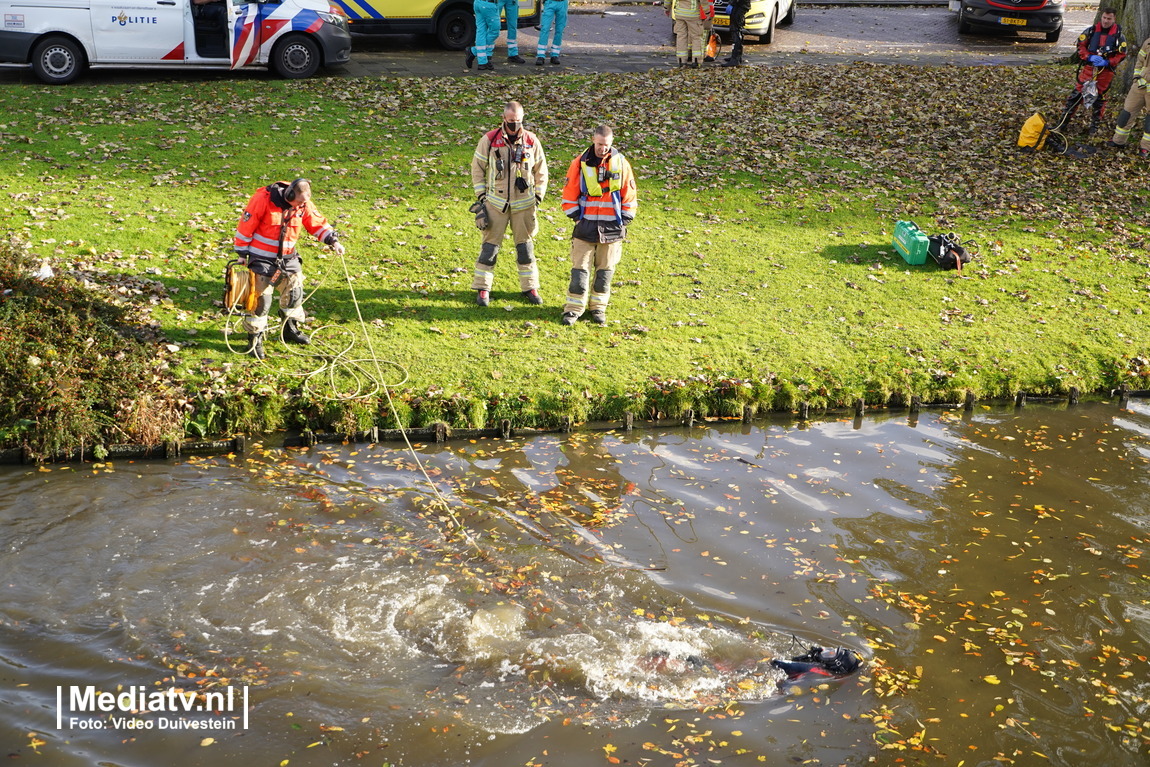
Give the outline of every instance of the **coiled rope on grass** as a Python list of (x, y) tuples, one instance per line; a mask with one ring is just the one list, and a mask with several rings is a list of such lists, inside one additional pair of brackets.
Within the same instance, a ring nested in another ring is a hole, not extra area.
[[(309, 372), (293, 374), (304, 378), (301, 388), (317, 398), (332, 401), (368, 400), (375, 397), (382, 391), (387, 400), (388, 406), (408, 451), (435, 496), (435, 501), (476, 552), (482, 556), (485, 552), (452, 510), (447, 500), (431, 477), (409, 438), (407, 428), (400, 420), (390, 389), (401, 386), (409, 380), (408, 370), (394, 360), (381, 360), (375, 351), (344, 255), (337, 253), (356, 315), (368, 352), (368, 357), (352, 358), (349, 353), (356, 347), (356, 339), (351, 331), (333, 324), (323, 325), (311, 331), (310, 349), (295, 349), (283, 339), (284, 323), (279, 326), (280, 340), (293, 356), (320, 359), (321, 364)], [(238, 332), (243, 315), (235, 311), (235, 306), (225, 306), (224, 338), (226, 347), (234, 353), (244, 353), (231, 345), (230, 334)], [(401, 380), (390, 384), (385, 381), (383, 367), (392, 366), (402, 374)], [(304, 298), (300, 306), (305, 304), (324, 283), (322, 274), (320, 280)], [(317, 390), (315, 381), (326, 380), (333, 395)], [(349, 390), (339, 391), (340, 380), (353, 382)], [(334, 340), (326, 340), (334, 332)]]

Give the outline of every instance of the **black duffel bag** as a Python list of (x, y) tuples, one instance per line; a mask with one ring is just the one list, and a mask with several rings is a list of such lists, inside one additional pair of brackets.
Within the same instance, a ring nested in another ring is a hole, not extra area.
[(928, 252), (931, 258), (943, 269), (955, 269), (961, 272), (962, 265), (970, 262), (972, 258), (969, 252), (961, 243), (958, 237), (953, 233), (934, 235), (928, 236)]

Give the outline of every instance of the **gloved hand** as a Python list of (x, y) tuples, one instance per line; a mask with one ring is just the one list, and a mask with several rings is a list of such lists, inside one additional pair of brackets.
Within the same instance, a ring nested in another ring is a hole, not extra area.
[(345, 246), (341, 242), (337, 241), (332, 244), (332, 250), (338, 255), (342, 257), (346, 251)]
[(1106, 58), (1098, 54), (1094, 54), (1088, 58), (1088, 62), (1092, 65), (1096, 67), (1103, 67), (1108, 65), (1108, 62)]
[(484, 197), (480, 196), (475, 203), (469, 207), (469, 211), (475, 215), (475, 224), (478, 230), (487, 230), (490, 226), (490, 219), (485, 204)]

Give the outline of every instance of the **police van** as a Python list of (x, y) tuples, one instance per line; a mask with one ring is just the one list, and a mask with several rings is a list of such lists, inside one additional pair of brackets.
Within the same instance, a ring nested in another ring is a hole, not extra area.
[[(367, 34), (434, 34), (443, 48), (450, 50), (460, 50), (474, 44), (475, 20), (472, 0), (332, 0), (341, 8), (351, 21), (353, 32)], [(538, 25), (542, 0), (518, 0), (517, 28)], [(507, 14), (503, 13), (503, 24), (508, 23)]]
[(346, 63), (350, 60), (351, 42), (347, 17), (327, 0), (196, 0), (0, 0), (0, 63), (30, 66), (39, 79), (52, 85), (72, 82), (87, 68), (184, 67), (231, 69), (253, 66), (269, 67), (284, 78), (312, 77), (320, 66)]

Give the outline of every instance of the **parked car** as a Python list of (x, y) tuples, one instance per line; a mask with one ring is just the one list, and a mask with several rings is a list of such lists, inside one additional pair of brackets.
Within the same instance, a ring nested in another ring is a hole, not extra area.
[[(774, 31), (777, 25), (789, 25), (794, 22), (796, 11), (796, 0), (753, 0), (745, 17), (744, 34), (757, 36), (760, 42), (769, 44), (773, 42)], [(723, 0), (717, 0), (715, 7), (714, 30), (729, 36), (729, 8)]]
[(949, 9), (958, 12), (958, 30), (960, 34), (973, 34), (980, 29), (985, 30), (990, 29), (1039, 32), (1044, 34), (1046, 42), (1056, 42), (1062, 31), (1067, 0), (950, 0)]
[(283, 0), (279, 2), (218, 2), (194, 5), (190, 0), (157, 0), (146, 7), (111, 0), (0, 0), (3, 24), (0, 34), (0, 63), (29, 66), (44, 83), (59, 85), (71, 82), (87, 68), (190, 67), (221, 69), (266, 65), (284, 78), (310, 77), (322, 66), (349, 62), (352, 43), (347, 18), (325, 0)]

